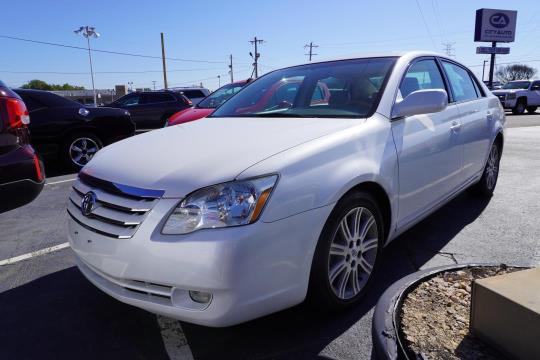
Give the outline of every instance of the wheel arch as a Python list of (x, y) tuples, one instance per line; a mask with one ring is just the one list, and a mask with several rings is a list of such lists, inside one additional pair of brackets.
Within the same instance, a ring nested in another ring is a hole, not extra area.
[(372, 195), (375, 199), (380, 209), (383, 219), (384, 238), (384, 243), (387, 243), (391, 227), (392, 221), (392, 207), (389, 195), (382, 185), (374, 181), (364, 181), (357, 184), (344, 193), (340, 198), (340, 200), (342, 199), (352, 192), (358, 191), (362, 191)]

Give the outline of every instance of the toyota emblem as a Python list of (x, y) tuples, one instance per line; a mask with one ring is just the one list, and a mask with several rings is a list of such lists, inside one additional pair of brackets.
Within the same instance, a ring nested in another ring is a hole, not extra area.
[(97, 200), (96, 194), (91, 191), (86, 193), (82, 199), (81, 206), (81, 211), (84, 216), (89, 216), (93, 210)]

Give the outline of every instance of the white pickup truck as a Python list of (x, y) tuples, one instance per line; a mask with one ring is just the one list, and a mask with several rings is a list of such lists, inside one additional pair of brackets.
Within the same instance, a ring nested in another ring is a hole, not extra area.
[(498, 97), (502, 105), (506, 109), (512, 109), (512, 113), (521, 115), (526, 111), (533, 114), (540, 105), (540, 80), (536, 80), (532, 81), (528, 80), (517, 80), (515, 81), (511, 81), (507, 83), (500, 89), (492, 91), (493, 94)]

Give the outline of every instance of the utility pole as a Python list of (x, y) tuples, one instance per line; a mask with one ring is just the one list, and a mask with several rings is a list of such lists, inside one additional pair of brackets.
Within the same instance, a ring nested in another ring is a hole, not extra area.
[(166, 68), (165, 52), (164, 39), (164, 35), (165, 34), (161, 33), (161, 43), (162, 55), (163, 71), (164, 85), (164, 89), (168, 89), (167, 77)]
[(312, 59), (312, 56), (317, 55), (319, 54), (313, 54), (313, 48), (317, 48), (319, 46), (312, 43), (314, 42), (310, 42), (309, 44), (304, 45), (304, 48), (309, 48), (309, 53), (304, 55), (309, 56), (309, 60), (311, 63)]
[(485, 71), (485, 66), (488, 61), (489, 60), (484, 60), (483, 62), (482, 77), (482, 82), (484, 82), (485, 76), (484, 77)]
[(90, 37), (98, 38), (100, 35), (96, 30), (95, 32), (95, 27), (87, 26), (81, 26), (80, 28), (74, 31), (76, 35), (77, 34), (81, 33), (87, 40), (88, 53), (89, 57), (90, 66), (91, 74), (92, 88), (93, 92), (94, 106), (97, 107), (97, 97), (94, 83), (93, 68), (91, 52), (90, 41)]
[(218, 80), (218, 88), (222, 87), (221, 86), (221, 79), (220, 81), (221, 76), (219, 75), (217, 76)]
[(258, 53), (258, 49), (257, 45), (260, 44), (261, 44), (265, 41), (261, 39), (257, 39), (257, 37), (253, 37), (255, 38), (249, 42), (252, 44), (254, 44), (254, 56), (250, 51), (250, 54), (254, 60), (253, 67), (254, 65), (254, 77), (257, 78), (258, 78), (258, 58), (260, 57), (260, 53)]
[(233, 59), (232, 61), (233, 57), (231, 53), (230, 58), (229, 71), (231, 83), (235, 82), (234, 81), (233, 74)]
[(152, 81), (153, 85), (153, 89), (155, 92), (156, 88), (155, 87), (156, 81)]
[(455, 56), (454, 49), (455, 42), (444, 42), (442, 43), (443, 47), (443, 51), (447, 56), (451, 57)]

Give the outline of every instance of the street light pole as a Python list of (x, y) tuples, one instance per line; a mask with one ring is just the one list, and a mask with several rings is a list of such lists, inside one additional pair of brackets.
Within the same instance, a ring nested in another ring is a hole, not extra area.
[(94, 103), (94, 106), (97, 107), (97, 96), (95, 88), (93, 72), (93, 67), (91, 51), (90, 42), (90, 37), (98, 38), (101, 35), (95, 31), (95, 27), (87, 26), (81, 26), (80, 28), (74, 31), (77, 34), (81, 33), (87, 40), (87, 45), (88, 49), (89, 59), (91, 74), (92, 87)]
[(218, 80), (218, 88), (220, 88), (221, 87), (220, 82), (220, 77), (222, 76), (219, 75), (217, 76)]

